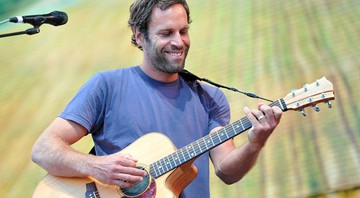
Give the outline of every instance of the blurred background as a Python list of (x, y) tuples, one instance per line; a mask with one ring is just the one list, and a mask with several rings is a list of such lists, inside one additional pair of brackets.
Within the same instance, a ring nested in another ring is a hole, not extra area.
[[(230, 186), (223, 185), (212, 173), (211, 178), (211, 197), (300, 197), (360, 197), (360, 114), (359, 110), (360, 58), (360, 2), (355, 0), (265, 0), (261, 1), (239, 0), (189, 0), (192, 20), (190, 31), (192, 45), (187, 61), (186, 68), (199, 76), (248, 92), (252, 92), (273, 100), (284, 97), (294, 89), (298, 89), (317, 80), (324, 76), (335, 85), (336, 98), (331, 109), (325, 104), (320, 104), (321, 112), (316, 112), (308, 108), (306, 117), (295, 111), (286, 112), (277, 130), (269, 140), (253, 170), (239, 182)], [(82, 0), (47, 0), (19, 1), (0, 0), (0, 21), (16, 16), (44, 14), (57, 10), (67, 12), (69, 19), (67, 24), (55, 27), (47, 24), (42, 25), (40, 34), (0, 38), (1, 51), (0, 56), (0, 122), (2, 129), (0, 136), (0, 153), (1, 157), (0, 176), (0, 197), (29, 197), (46, 172), (30, 161), (30, 154), (33, 143), (41, 133), (63, 109), (84, 82), (97, 72), (112, 69), (138, 65), (142, 59), (142, 53), (130, 44), (131, 32), (127, 25), (131, 0), (86, 1)], [(232, 109), (232, 122), (244, 116), (242, 109), (245, 105), (254, 109), (261, 100), (249, 98), (240, 94), (224, 90)], [(21, 31), (33, 27), (28, 24), (7, 23), (0, 26), (0, 34)], [(90, 136), (73, 146), (83, 152), (88, 152), (92, 146)], [(235, 138), (238, 145), (246, 141), (246, 133)]]

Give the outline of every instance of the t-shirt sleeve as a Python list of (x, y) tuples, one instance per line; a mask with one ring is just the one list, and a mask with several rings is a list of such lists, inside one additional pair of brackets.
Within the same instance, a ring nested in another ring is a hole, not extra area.
[(100, 73), (95, 75), (91, 78), (80, 88), (78, 92), (65, 108), (63, 112), (58, 116), (64, 119), (73, 121), (81, 125), (86, 128), (89, 133), (90, 133), (100, 127), (102, 122), (104, 109), (105, 108), (106, 92), (107, 89), (106, 82)]
[(217, 89), (214, 93), (213, 99), (211, 103), (210, 115), (209, 124), (209, 128), (210, 132), (213, 128), (220, 126), (224, 126), (228, 124), (229, 124), (230, 118), (230, 109), (229, 104), (225, 95), (221, 90)]

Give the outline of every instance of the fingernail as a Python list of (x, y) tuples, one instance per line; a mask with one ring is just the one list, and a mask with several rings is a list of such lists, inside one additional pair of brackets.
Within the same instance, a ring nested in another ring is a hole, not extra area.
[(250, 111), (248, 107), (245, 107), (243, 108), (244, 112), (249, 112)]

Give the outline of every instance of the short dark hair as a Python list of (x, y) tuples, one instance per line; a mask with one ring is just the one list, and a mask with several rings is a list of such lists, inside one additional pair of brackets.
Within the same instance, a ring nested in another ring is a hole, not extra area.
[(187, 3), (186, 0), (136, 0), (130, 7), (130, 17), (128, 21), (128, 23), (131, 28), (133, 32), (133, 34), (131, 38), (131, 43), (138, 48), (142, 50), (142, 47), (137, 44), (136, 39), (134, 34), (135, 30), (137, 30), (144, 35), (145, 39), (148, 39), (148, 23), (149, 23), (151, 19), (151, 15), (152, 11), (155, 6), (159, 7), (162, 11), (173, 5), (177, 4), (181, 4), (184, 8), (187, 14), (187, 17), (188, 23), (191, 23), (190, 14), (189, 8)]

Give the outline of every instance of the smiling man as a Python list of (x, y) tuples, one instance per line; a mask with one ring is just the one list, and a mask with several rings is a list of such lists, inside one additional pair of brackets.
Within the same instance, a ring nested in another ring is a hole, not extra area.
[[(195, 81), (191, 81), (178, 74), (183, 70), (190, 45), (189, 31), (190, 17), (189, 9), (185, 0), (137, 0), (130, 8), (130, 14), (129, 25), (133, 32), (131, 43), (143, 51), (143, 59), (140, 65), (122, 69), (117, 69), (96, 74), (86, 82), (60, 115), (50, 125), (40, 136), (33, 147), (32, 156), (33, 161), (48, 171), (51, 175), (66, 177), (85, 177), (90, 176), (104, 183), (119, 186), (125, 190), (142, 181), (149, 173), (143, 170), (135, 168), (140, 159), (136, 159), (129, 153), (120, 152), (131, 144), (150, 132), (157, 131), (162, 133), (172, 141), (177, 148), (183, 147), (207, 135), (220, 129), (228, 123), (230, 119), (229, 105), (224, 94), (217, 88)], [(226, 183), (231, 184), (240, 180), (254, 165), (262, 147), (279, 122), (282, 114), (281, 110), (277, 107), (270, 107), (260, 103), (257, 109), (244, 108), (244, 112), (252, 124), (248, 137), (248, 142), (239, 147), (235, 147), (231, 139), (198, 157), (193, 163), (197, 168), (197, 176), (186, 188), (173, 191), (174, 197), (210, 197), (209, 188), (209, 159), (211, 159), (218, 177)], [(81, 153), (73, 149), (69, 146), (88, 134), (92, 135), (95, 146), (96, 155)], [(182, 180), (174, 180), (172, 186), (167, 186), (171, 191), (182, 184)], [(139, 152), (149, 152), (149, 147), (139, 148)], [(150, 138), (146, 145), (153, 146)], [(163, 189), (157, 189), (158, 193)]]
[(133, 29), (135, 40), (135, 44), (144, 51), (144, 57), (143, 62), (140, 67), (147, 74), (157, 80), (168, 82), (175, 81), (177, 78), (177, 73), (183, 70), (186, 58), (190, 45), (190, 40), (188, 32), (189, 28), (189, 22), (187, 13), (182, 4), (176, 4), (165, 9), (162, 9), (158, 7), (154, 7), (152, 11), (151, 19), (147, 26), (146, 32), (142, 32), (134, 26)]

